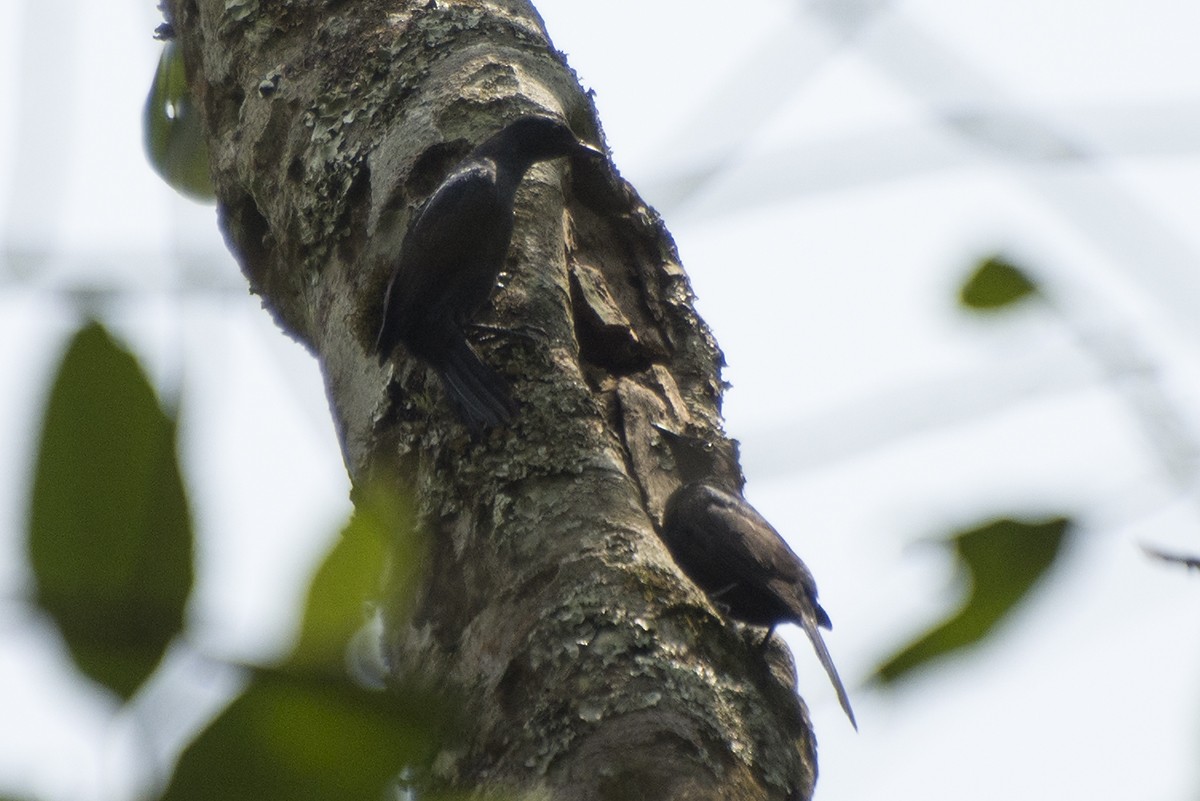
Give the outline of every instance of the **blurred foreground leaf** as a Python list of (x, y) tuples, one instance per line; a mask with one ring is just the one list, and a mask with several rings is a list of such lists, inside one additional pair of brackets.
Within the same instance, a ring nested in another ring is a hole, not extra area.
[(181, 51), (174, 42), (166, 42), (143, 111), (144, 143), (151, 166), (171, 187), (194, 200), (209, 201), (215, 197), (209, 170), (209, 158), (202, 120), (193, 103), (188, 85)]
[(264, 671), (257, 673), (248, 689), (184, 752), (162, 801), (327, 801), (351, 799), (379, 800), (405, 764), (428, 758), (437, 718), (436, 709), (413, 696), (403, 700), (394, 695), (364, 690), (347, 681), (342, 674), (300, 673)]
[(992, 311), (1012, 305), (1038, 291), (1038, 287), (1023, 271), (1000, 256), (992, 256), (982, 261), (968, 278), (960, 290), (960, 302), (968, 308), (978, 311)]
[(30, 557), (37, 584), (37, 601), (59, 628), (80, 671), (127, 700), (155, 668), (170, 641), (182, 628), (185, 603), (192, 584), (192, 535), (190, 515), (177, 460), (174, 421), (159, 406), (154, 391), (133, 356), (117, 344), (99, 323), (88, 324), (75, 335), (61, 365), (47, 404), (32, 494), (29, 527)]
[(247, 691), (186, 749), (164, 797), (165, 801), (274, 801), (314, 801), (388, 798), (402, 770), (414, 776), (423, 771), (460, 717), (451, 704), (429, 686), (385, 691), (365, 689), (353, 683), (346, 666), (346, 648), (367, 622), (368, 601), (380, 597), (385, 554), (406, 556), (408, 564), (418, 564), (420, 551), (408, 504), (390, 486), (355, 492), (356, 513), (311, 582), (299, 641), (281, 669), (255, 670)]
[(343, 530), (337, 543), (314, 577), (307, 598), (300, 637), (288, 661), (289, 668), (334, 670), (345, 664), (346, 646), (367, 621), (367, 601), (380, 597), (383, 567), (389, 552), (395, 561), (409, 565), (420, 561), (417, 537), (408, 504), (391, 487), (377, 486), (369, 490), (356, 492), (354, 516)]
[(968, 575), (969, 593), (966, 603), (957, 613), (878, 667), (874, 680), (886, 685), (935, 660), (981, 641), (1023, 600), (1060, 554), (1071, 524), (1068, 518), (1056, 518), (1047, 521), (1035, 522), (1001, 519), (956, 535), (952, 539), (958, 564)]

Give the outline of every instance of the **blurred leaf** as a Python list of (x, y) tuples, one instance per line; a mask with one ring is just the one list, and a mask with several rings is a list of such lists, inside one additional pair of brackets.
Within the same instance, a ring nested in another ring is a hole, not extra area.
[(394, 695), (362, 690), (338, 675), (265, 671), (257, 673), (249, 688), (184, 752), (162, 801), (273, 801), (324, 801), (352, 799), (381, 799), (405, 764), (429, 761), (439, 725), (439, 710), (417, 698), (401, 699)]
[(345, 668), (346, 645), (365, 624), (367, 601), (380, 595), (385, 554), (405, 564), (405, 575), (418, 568), (420, 552), (410, 508), (391, 482), (355, 491), (355, 514), (336, 545), (317, 572), (308, 593), (300, 638), (282, 669), (256, 671), (247, 692), (230, 706), (185, 752), (164, 797), (165, 801), (189, 801), (216, 798), (226, 801), (312, 801), (385, 798), (403, 769), (414, 775), (424, 773), (444, 739), (461, 724), (459, 709), (435, 689), (438, 679), (387, 692), (366, 690), (352, 683)]
[(960, 289), (960, 302), (968, 308), (979, 311), (988, 311), (1005, 308), (1039, 291), (1037, 285), (1021, 270), (1000, 256), (993, 256), (982, 261)]
[(877, 668), (874, 680), (887, 685), (934, 660), (981, 641), (1023, 600), (1060, 554), (1071, 524), (1068, 518), (1055, 518), (1041, 523), (1002, 519), (956, 535), (952, 539), (958, 563), (967, 571), (970, 588), (966, 603), (957, 613)]
[(379, 597), (382, 587), (382, 575), (386, 551), (400, 547), (400, 552), (393, 551), (393, 558), (410, 565), (418, 560), (415, 535), (408, 504), (397, 493), (393, 486), (376, 486), (369, 490), (356, 492), (354, 515), (343, 531), (339, 540), (316, 574), (310, 587), (300, 637), (288, 661), (290, 668), (335, 670), (345, 664), (345, 651), (348, 643), (366, 621), (367, 601)]
[(209, 158), (202, 120), (193, 103), (188, 85), (181, 51), (174, 42), (167, 42), (164, 47), (146, 103), (143, 117), (145, 150), (152, 167), (173, 188), (194, 200), (209, 201), (215, 197), (209, 169)]
[(190, 515), (176, 455), (174, 420), (163, 412), (148, 381), (132, 355), (115, 343), (101, 325), (92, 322), (78, 332), (68, 348), (48, 400), (32, 494), (29, 527), (30, 556), (37, 585), (37, 603), (54, 619), (81, 671), (126, 700), (150, 674), (170, 641), (182, 628), (185, 602), (192, 584), (192, 536)]

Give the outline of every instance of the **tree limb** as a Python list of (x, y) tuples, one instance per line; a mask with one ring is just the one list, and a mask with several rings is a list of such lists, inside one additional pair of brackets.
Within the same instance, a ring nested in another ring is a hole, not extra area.
[(516, 423), (474, 443), (456, 421), (428, 369), (403, 357), (381, 369), (371, 352), (397, 232), (457, 160), (506, 121), (526, 112), (561, 116), (583, 140), (602, 142), (596, 111), (530, 5), (519, 0), (406, 2), (298, 3), (281, 0), (169, 0), (170, 18), (184, 50), (190, 84), (205, 116), (222, 227), (251, 285), (285, 331), (306, 346), (320, 362), (349, 473), (356, 485), (386, 475), (416, 498), (418, 519), (430, 538), (420, 586), (394, 586), (384, 602), (386, 652), (396, 681), (418, 679), (460, 699), (471, 723), (461, 742), (447, 743), (430, 770), (434, 787), (545, 793), (562, 799), (810, 798), (816, 772), (815, 745), (787, 651), (776, 645), (763, 660), (752, 635), (724, 622), (698, 589), (682, 576), (654, 533), (667, 496), (691, 472), (714, 472), (740, 487), (734, 444), (720, 430), (721, 353), (698, 315), (673, 243), (658, 217), (611, 168), (569, 168), (560, 161), (536, 165), (521, 184), (506, 278), (472, 339), (482, 358), (506, 376), (522, 406)]

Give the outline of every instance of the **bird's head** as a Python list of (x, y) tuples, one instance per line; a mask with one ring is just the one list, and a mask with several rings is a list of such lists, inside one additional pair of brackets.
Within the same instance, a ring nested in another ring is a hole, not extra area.
[(525, 165), (545, 160), (566, 156), (604, 157), (603, 150), (581, 141), (567, 125), (559, 119), (547, 116), (529, 115), (514, 120), (482, 144), (477, 150), (488, 155), (505, 156)]

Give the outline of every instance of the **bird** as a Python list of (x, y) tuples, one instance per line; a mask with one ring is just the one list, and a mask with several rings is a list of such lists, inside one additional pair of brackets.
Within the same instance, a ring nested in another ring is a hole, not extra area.
[(450, 403), (473, 436), (514, 419), (517, 409), (506, 381), (481, 361), (468, 343), (464, 330), (491, 296), (508, 253), (512, 233), (515, 194), (523, 175), (534, 163), (565, 156), (604, 157), (602, 150), (579, 139), (562, 120), (540, 115), (518, 117), (473, 149), (441, 182), (413, 218), (397, 251), (384, 297), (381, 322), (373, 349), (383, 367), (401, 342), (409, 353), (437, 371)]
[(704, 480), (683, 484), (668, 498), (659, 535), (681, 570), (729, 617), (749, 624), (768, 627), (764, 647), (778, 624), (788, 622), (799, 625), (808, 637), (835, 690), (841, 706), (853, 726), (858, 729), (848, 696), (819, 630), (832, 628), (829, 616), (817, 601), (817, 589), (811, 572), (770, 523), (741, 496)]

